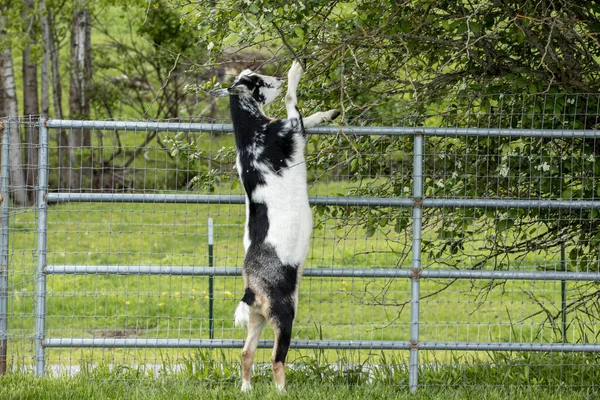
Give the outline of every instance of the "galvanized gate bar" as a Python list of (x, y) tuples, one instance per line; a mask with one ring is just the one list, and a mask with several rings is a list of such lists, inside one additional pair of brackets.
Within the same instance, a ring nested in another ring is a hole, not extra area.
[(44, 349), (42, 343), (45, 336), (46, 300), (46, 275), (44, 270), (46, 266), (47, 244), (47, 207), (46, 197), (48, 189), (48, 170), (49, 166), (48, 151), (48, 131), (40, 117), (39, 136), (39, 158), (38, 191), (37, 203), (38, 215), (38, 244), (37, 292), (36, 317), (36, 338), (35, 342), (36, 356), (36, 376), (43, 376), (45, 372), (45, 358)]
[(245, 204), (245, 197), (240, 195), (191, 195), (169, 194), (143, 194), (121, 193), (75, 193), (59, 192), (57, 193), (48, 193), (47, 199), (48, 203), (83, 202), (114, 203), (132, 203), (187, 204)]
[[(46, 338), (43, 343), (44, 348), (242, 348), (245, 340), (237, 339), (144, 339), (132, 338)], [(493, 342), (421, 342), (416, 345), (420, 350), (501, 351), (519, 352), (523, 351), (556, 352), (600, 352), (600, 343), (584, 344), (552, 343)], [(290, 347), (297, 349), (344, 349), (367, 350), (413, 350), (415, 346), (409, 341), (329, 340), (292, 340)], [(258, 347), (263, 348), (273, 348), (273, 340), (260, 340)]]
[[(207, 267), (175, 266), (139, 266), (117, 265), (48, 265), (45, 270), (47, 275), (71, 274), (90, 275), (112, 274), (125, 275), (163, 275), (186, 276), (241, 276), (241, 269), (234, 267)], [(304, 276), (313, 277), (345, 277), (368, 278), (407, 278), (411, 276), (411, 271), (407, 269), (370, 269), (316, 268), (306, 268), (304, 271)]]
[[(44, 271), (48, 275), (64, 275), (68, 274), (83, 275), (99, 275), (106, 274), (129, 275), (162, 275), (185, 276), (241, 276), (241, 269), (234, 267), (200, 267), (186, 266), (114, 265), (47, 265)], [(592, 272), (532, 271), (463, 270), (420, 269), (420, 279), (465, 279), (469, 280), (482, 279), (556, 281), (577, 281), (600, 282), (600, 273)], [(304, 276), (311, 277), (373, 278), (412, 278), (413, 274), (412, 269), (389, 268), (385, 269), (325, 268), (312, 267), (304, 269)]]
[[(374, 126), (320, 126), (307, 129), (307, 133), (332, 135), (340, 133), (355, 135), (411, 136), (417, 133), (429, 136), (468, 136), (523, 137), (572, 138), (600, 138), (600, 131), (590, 130), (544, 129), (464, 128), (403, 127)], [(202, 132), (232, 132), (233, 128), (231, 124), (192, 123), (180, 122), (117, 121), (95, 121), (50, 119), (46, 122), (47, 128), (60, 128), (73, 129), (77, 128), (94, 129), (138, 130)]]
[(586, 200), (554, 200), (530, 199), (525, 200), (507, 199), (473, 199), (449, 198), (443, 199), (423, 198), (423, 207), (440, 208), (462, 207), (461, 208), (469, 207), (495, 209), (510, 208), (535, 209), (596, 209), (600, 208), (600, 201)]
[(1, 201), (0, 210), (1, 227), (0, 236), (0, 375), (6, 374), (7, 370), (8, 321), (8, 271), (9, 265), (8, 261), (9, 241), (9, 205), (10, 201), (9, 194), (9, 176), (10, 166), (9, 161), (10, 153), (9, 149), (10, 145), (10, 140), (9, 127), (5, 124), (11, 124), (9, 120), (5, 123), (0, 119), (0, 129), (2, 136), (0, 190)]
[(232, 124), (187, 123), (185, 122), (162, 122), (140, 121), (104, 121), (82, 120), (71, 120), (49, 119), (46, 122), (46, 127), (51, 128), (78, 129), (96, 129), (119, 130), (128, 130), (132, 131), (141, 130), (150, 130), (164, 132), (164, 131), (177, 132), (181, 131), (190, 132), (233, 132)]
[[(49, 193), (47, 199), (48, 203), (79, 202), (133, 203), (157, 203), (164, 204), (168, 203), (187, 204), (245, 204), (245, 196), (241, 195), (188, 195), (166, 194), (142, 194), (120, 193), (113, 194), (109, 193), (64, 193)], [(323, 206), (330, 206), (334, 205), (347, 206), (375, 206), (408, 207), (412, 206), (412, 200), (407, 198), (399, 198), (338, 197), (310, 196), (309, 201), (312, 205)]]
[(573, 272), (551, 271), (512, 271), (490, 270), (441, 270), (425, 269), (420, 272), (421, 278), (446, 279), (475, 279), (520, 280), (555, 281), (561, 280), (572, 281), (581, 281), (600, 282), (600, 273), (594, 272)]
[[(47, 203), (82, 202), (125, 203), (156, 203), (165, 204), (169, 203), (184, 204), (244, 204), (246, 197), (238, 195), (193, 195), (159, 194), (103, 193), (47, 193)], [(576, 200), (542, 200), (538, 199), (524, 200), (502, 199), (462, 199), (458, 198), (436, 199), (423, 198), (421, 205), (424, 208), (474, 207), (491, 209), (514, 208), (535, 209), (539, 208), (550, 209), (600, 209), (600, 201)], [(413, 207), (414, 201), (410, 198), (340, 197), (310, 196), (309, 201), (311, 205), (322, 206), (351, 206), (360, 207), (364, 206), (379, 207)]]
[(534, 137), (557, 138), (600, 138), (600, 131), (586, 130), (546, 129), (513, 129), (509, 128), (505, 129), (497, 128), (445, 128), (423, 127), (388, 127), (366, 126), (362, 127), (358, 126), (322, 126), (306, 129), (309, 134), (327, 134), (332, 135), (342, 132), (347, 135), (372, 135), (395, 136), (412, 136), (416, 134), (421, 134), (427, 136), (463, 137), (468, 136), (495, 137)]

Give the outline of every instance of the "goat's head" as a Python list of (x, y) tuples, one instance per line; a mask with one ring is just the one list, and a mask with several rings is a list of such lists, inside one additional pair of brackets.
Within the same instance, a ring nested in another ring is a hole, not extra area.
[(222, 97), (230, 95), (246, 97), (252, 97), (261, 107), (270, 103), (280, 95), (283, 87), (283, 80), (279, 78), (275, 77), (257, 74), (249, 70), (243, 70), (238, 76), (231, 87), (227, 89), (219, 89), (211, 91), (211, 95), (218, 97)]

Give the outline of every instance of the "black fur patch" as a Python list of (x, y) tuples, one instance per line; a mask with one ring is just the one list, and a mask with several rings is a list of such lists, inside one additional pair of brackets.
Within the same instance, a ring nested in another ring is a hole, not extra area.
[(269, 291), (269, 295), (272, 301), (276, 301), (278, 300), (282, 301), (294, 293), (296, 289), (298, 270), (297, 266), (293, 266), (289, 265), (281, 264), (279, 274), (280, 279), (273, 286), (268, 282)]
[(277, 322), (279, 330), (277, 347), (275, 351), (275, 357), (274, 361), (277, 362), (285, 363), (286, 358), (290, 345), (291, 340), (294, 315), (294, 310), (293, 305), (272, 305), (272, 316)]
[(269, 125), (268, 124), (264, 139), (264, 150), (258, 159), (259, 162), (264, 163), (269, 166), (274, 173), (281, 175), (284, 168), (290, 167), (290, 160), (294, 153), (296, 145), (296, 140), (294, 136), (294, 130), (286, 129), (284, 121), (279, 120)]
[(262, 203), (257, 203), (251, 200), (249, 202), (249, 222), (248, 220), (249, 237), (252, 243), (263, 243), (265, 240), (269, 229), (268, 208), (266, 204)]
[(251, 306), (254, 304), (255, 300), (255, 294), (250, 288), (246, 288), (245, 291), (244, 295), (241, 300), (243, 302), (250, 306)]
[(306, 137), (306, 133), (302, 118), (302, 115), (297, 105), (296, 104), (295, 108), (298, 113), (300, 116), (299, 123), (302, 135), (305, 137)]
[(298, 267), (294, 265), (290, 265), (282, 264), (274, 248), (270, 245), (263, 242), (252, 242), (247, 252), (244, 262), (244, 270), (247, 275), (258, 281), (261, 289), (273, 302), (280, 303), (289, 298), (295, 292), (298, 276)]
[(241, 170), (241, 179), (247, 194), (250, 198), (257, 185), (264, 184), (265, 181), (262, 173), (255, 168), (254, 164), (256, 155), (248, 151), (258, 142), (262, 140), (264, 135), (261, 132), (264, 125), (268, 124), (268, 118), (245, 111), (241, 103), (243, 101), (250, 102), (249, 99), (240, 100), (239, 96), (230, 96), (231, 117), (234, 127), (235, 139)]

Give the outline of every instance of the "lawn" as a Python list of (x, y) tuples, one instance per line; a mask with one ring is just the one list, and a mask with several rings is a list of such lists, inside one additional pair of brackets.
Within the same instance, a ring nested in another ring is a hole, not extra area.
[[(393, 364), (396, 360), (381, 360), (387, 363), (366, 373), (361, 366), (342, 369), (315, 363), (293, 366), (287, 369), (288, 387), (285, 395), (278, 394), (272, 383), (269, 368), (259, 365), (255, 371), (253, 391), (244, 395), (239, 392), (239, 367), (226, 361), (221, 364), (206, 353), (199, 352), (196, 358), (187, 360), (182, 370), (175, 372), (166, 367), (159, 375), (151, 374), (142, 368), (123, 366), (84, 368), (80, 374), (71, 376), (37, 378), (29, 374), (15, 373), (0, 377), (0, 396), (3, 400), (86, 399), (250, 399), (393, 399), (540, 399), (595, 399), (598, 395), (598, 371), (576, 367), (568, 370), (563, 367), (553, 369), (552, 360), (545, 357), (527, 360), (529, 365), (519, 365), (518, 360), (514, 366), (499, 365), (483, 367), (466, 363), (459, 365), (431, 365), (421, 369), (422, 385), (414, 395), (408, 390), (405, 370)], [(581, 382), (567, 384), (560, 378), (578, 372)], [(568, 356), (562, 362), (582, 364), (584, 356)], [(530, 364), (545, 363), (546, 367), (530, 368)], [(499, 357), (495, 361), (504, 362)]]
[[(243, 256), (242, 240), (244, 207), (239, 205), (141, 204), (114, 204), (73, 203), (50, 206), (48, 216), (48, 264), (103, 265), (208, 266), (207, 217), (215, 220), (214, 266), (240, 267)], [(207, 277), (165, 276), (49, 275), (48, 279), (46, 337), (145, 338), (199, 339), (208, 338), (209, 296)], [(493, 287), (489, 281), (458, 281), (446, 288), (448, 281), (422, 280), (420, 340), (435, 341), (507, 341), (526, 342), (553, 341), (557, 338), (551, 327), (543, 327), (544, 314), (526, 319), (541, 308), (526, 293), (537, 292), (544, 307), (556, 309), (560, 306), (560, 283), (508, 281)], [(356, 340), (408, 340), (410, 283), (407, 279), (339, 278), (304, 277), (300, 289), (300, 306), (293, 339)], [(340, 226), (338, 219), (324, 218), (321, 228), (314, 231), (308, 268), (409, 268), (410, 256), (401, 252), (410, 239), (407, 235), (390, 250), (389, 234), (377, 233), (369, 238), (360, 227)], [(9, 334), (12, 338), (10, 348), (13, 363), (30, 365), (34, 330), (36, 249), (35, 213), (28, 211), (12, 215), (11, 236), (12, 260)], [(113, 349), (46, 349), (48, 363), (54, 365), (146, 363), (161, 364), (167, 359), (176, 364), (189, 355), (191, 350)], [(243, 284), (240, 277), (216, 277), (214, 289), (215, 339), (244, 339), (244, 330), (233, 327), (232, 314), (241, 296)], [(369, 361), (376, 352), (359, 351), (344, 353), (349, 363)], [(313, 351), (293, 350), (290, 360), (302, 360), (316, 357)], [(340, 357), (335, 350), (321, 352), (325, 362), (336, 362)], [(424, 363), (439, 357), (445, 361), (450, 353), (422, 354)], [(270, 352), (261, 350), (258, 359), (269, 360)], [(237, 359), (239, 350), (227, 351), (229, 359)], [(576, 341), (578, 333), (572, 327), (570, 339)], [(266, 329), (262, 338), (272, 338), (270, 329)], [(484, 360), (490, 355), (477, 353)], [(314, 186), (311, 191), (325, 190)]]

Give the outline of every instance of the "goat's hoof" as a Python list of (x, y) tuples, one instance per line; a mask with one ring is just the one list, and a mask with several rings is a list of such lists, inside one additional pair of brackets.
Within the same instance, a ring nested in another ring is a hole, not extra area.
[(300, 63), (295, 60), (292, 63), (292, 64), (288, 73), (288, 81), (291, 81), (295, 79), (299, 80), (304, 72), (302, 67)]
[(283, 385), (281, 384), (277, 384), (275, 385), (278, 391), (278, 392), (283, 393), (287, 392), (286, 391), (286, 388), (284, 383)]
[(241, 392), (245, 393), (250, 391), (252, 390), (252, 386), (250, 382), (244, 382), (242, 383)]
[(323, 122), (329, 122), (334, 120), (341, 114), (339, 110), (334, 109), (327, 112), (326, 120)]

